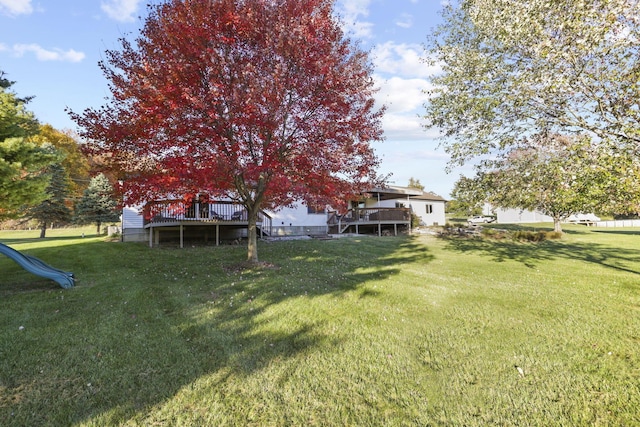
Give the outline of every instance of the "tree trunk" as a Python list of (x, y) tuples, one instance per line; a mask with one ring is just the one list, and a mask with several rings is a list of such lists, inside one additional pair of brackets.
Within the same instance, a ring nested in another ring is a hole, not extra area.
[(563, 233), (562, 227), (561, 224), (561, 220), (558, 218), (554, 218), (554, 231), (559, 233)]
[(97, 234), (100, 235), (101, 226), (101, 222), (99, 220), (97, 223)]
[(45, 222), (43, 222), (40, 229), (40, 238), (45, 238), (47, 226)]
[(258, 263), (257, 233), (257, 226), (258, 210), (248, 210), (248, 248), (247, 261), (251, 263)]

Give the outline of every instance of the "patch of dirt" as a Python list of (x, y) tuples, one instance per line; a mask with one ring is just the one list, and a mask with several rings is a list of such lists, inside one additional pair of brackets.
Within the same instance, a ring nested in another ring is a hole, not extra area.
[(236, 273), (251, 270), (273, 269), (276, 270), (280, 268), (274, 264), (266, 262), (258, 262), (256, 263), (248, 261), (245, 261), (240, 263), (223, 267), (224, 270), (228, 273)]

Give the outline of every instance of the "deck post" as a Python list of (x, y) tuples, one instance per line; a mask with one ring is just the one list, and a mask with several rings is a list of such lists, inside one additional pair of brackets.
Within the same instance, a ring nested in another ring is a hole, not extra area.
[(397, 227), (397, 223), (394, 223), (394, 235), (397, 236), (398, 234)]
[(180, 235), (180, 248), (183, 248), (184, 246), (184, 234), (183, 225), (181, 222), (179, 227)]
[(381, 237), (382, 236), (381, 231), (381, 222), (378, 222), (378, 237)]
[(154, 231), (153, 226), (150, 226), (149, 231), (149, 247), (152, 248), (153, 248), (153, 237)]
[(216, 224), (216, 246), (219, 246), (220, 241), (219, 238), (219, 226), (220, 228), (219, 224)]

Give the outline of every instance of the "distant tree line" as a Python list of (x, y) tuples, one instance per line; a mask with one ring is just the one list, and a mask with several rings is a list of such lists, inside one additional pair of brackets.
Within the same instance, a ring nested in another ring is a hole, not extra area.
[(105, 176), (95, 172), (96, 162), (82, 153), (80, 143), (70, 131), (60, 131), (47, 124), (41, 124), (26, 106), (32, 97), (20, 97), (10, 89), (14, 83), (6, 78), (4, 72), (0, 71), (0, 221), (14, 220), (19, 224), (34, 224), (41, 230), (40, 237), (45, 238), (48, 227), (92, 223), (97, 224), (99, 234), (101, 223), (119, 220), (118, 205), (112, 185)]

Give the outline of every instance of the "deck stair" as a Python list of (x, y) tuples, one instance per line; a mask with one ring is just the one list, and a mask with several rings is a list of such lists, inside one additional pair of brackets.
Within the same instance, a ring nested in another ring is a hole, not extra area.
[(330, 232), (335, 232), (338, 234), (343, 234), (349, 232), (354, 232), (358, 234), (362, 231), (369, 230), (373, 230), (379, 235), (383, 235), (383, 229), (388, 230), (392, 230), (394, 234), (398, 235), (398, 227), (404, 227), (410, 229), (411, 223), (411, 210), (407, 208), (381, 208), (364, 208), (350, 209), (346, 213), (342, 214), (335, 212), (330, 213), (327, 224)]

